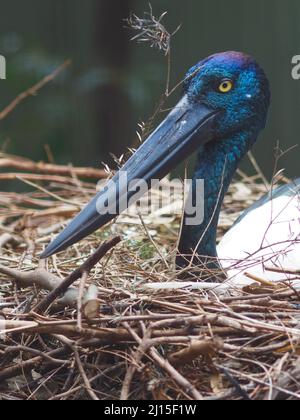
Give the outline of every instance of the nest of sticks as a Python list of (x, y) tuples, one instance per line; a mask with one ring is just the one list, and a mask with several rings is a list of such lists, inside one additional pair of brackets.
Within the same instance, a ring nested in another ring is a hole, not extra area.
[[(172, 281), (177, 278), (174, 262), (181, 216), (166, 216), (163, 210), (142, 218), (133, 211), (66, 251), (46, 261), (40, 261), (38, 256), (48, 243), (95, 193), (96, 180), (107, 178), (107, 173), (100, 170), (33, 162), (22, 158), (0, 154), (1, 181), (16, 180), (27, 184), (30, 191), (25, 193), (1, 192), (0, 199), (0, 399), (8, 400), (143, 399), (149, 400), (300, 399), (299, 387), (300, 377), (299, 345), (300, 331), (300, 298), (296, 291), (263, 284), (239, 291), (233, 290), (221, 295), (206, 290), (152, 290), (145, 287), (148, 283)], [(226, 198), (220, 222), (220, 236), (226, 231), (241, 212), (265, 192), (265, 186), (254, 177), (248, 178), (241, 174), (239, 179), (233, 184)], [(173, 199), (175, 206), (182, 207), (182, 196), (175, 193)]]

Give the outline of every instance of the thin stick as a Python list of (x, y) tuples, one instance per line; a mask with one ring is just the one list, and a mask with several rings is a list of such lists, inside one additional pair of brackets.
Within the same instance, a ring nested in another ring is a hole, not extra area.
[(120, 399), (123, 401), (128, 400), (130, 395), (130, 386), (136, 371), (143, 358), (146, 354), (152, 342), (151, 339), (151, 329), (147, 329), (142, 340), (135, 331), (131, 328), (127, 322), (124, 322), (123, 325), (129, 332), (139, 345), (132, 357), (133, 361), (127, 370), (123, 383)]
[(151, 348), (153, 349), (150, 349), (150, 354), (152, 358), (161, 368), (167, 372), (174, 381), (184, 389), (186, 393), (193, 396), (194, 399), (199, 401), (203, 399), (203, 398), (199, 391), (184, 377), (166, 360), (161, 356), (155, 348)]
[(42, 301), (37, 305), (34, 311), (39, 314), (45, 312), (56, 299), (65, 294), (69, 287), (76, 281), (85, 273), (89, 273), (94, 266), (114, 247), (121, 242), (121, 237), (115, 237), (110, 241), (103, 243), (96, 251), (92, 256), (88, 258), (86, 262), (72, 273), (53, 291)]
[(153, 239), (142, 217), (140, 213), (139, 216), (139, 217), (146, 234), (148, 238), (154, 247), (159, 256), (167, 269), (169, 269), (169, 266), (167, 262), (162, 253), (161, 253), (159, 248)]
[(98, 169), (85, 167), (74, 167), (71, 165), (59, 165), (51, 164), (43, 162), (34, 162), (30, 160), (13, 156), (7, 156), (1, 157), (0, 153), (0, 168), (5, 169), (14, 169), (22, 171), (27, 171), (33, 173), (38, 173), (47, 175), (64, 176), (70, 176), (73, 174), (81, 178), (87, 178), (96, 179), (107, 178), (108, 174), (105, 170)]
[(252, 152), (250, 150), (248, 153), (248, 157), (255, 170), (260, 177), (263, 182), (268, 190), (269, 190), (270, 186), (270, 184), (264, 174), (259, 165)]
[(73, 348), (74, 353), (77, 366), (86, 388), (87, 392), (92, 400), (97, 401), (99, 401), (99, 399), (96, 395), (92, 388), (91, 384), (86, 374), (80, 359), (80, 356), (76, 347), (77, 346), (72, 346)]
[(78, 296), (77, 307), (77, 325), (78, 331), (81, 331), (82, 329), (82, 311), (84, 292), (88, 276), (88, 272), (84, 272), (81, 278)]
[(54, 182), (60, 184), (67, 184), (76, 185), (77, 183), (73, 178), (56, 175), (37, 174), (23, 173), (11, 172), (13, 173), (1, 173), (0, 176), (0, 181), (4, 181), (20, 179), (20, 178), (33, 181)]
[(9, 105), (0, 112), (0, 121), (7, 117), (17, 106), (27, 98), (31, 96), (35, 96), (38, 92), (40, 90), (46, 85), (52, 81), (61, 73), (67, 68), (71, 65), (71, 60), (67, 60), (50, 74), (46, 76), (40, 81), (36, 84), (27, 90), (18, 95)]

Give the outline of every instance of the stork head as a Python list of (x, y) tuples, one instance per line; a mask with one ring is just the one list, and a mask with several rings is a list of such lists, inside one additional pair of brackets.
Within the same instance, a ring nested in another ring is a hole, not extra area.
[(259, 129), (264, 128), (270, 103), (270, 92), (269, 83), (265, 73), (254, 58), (243, 53), (230, 51), (213, 55), (202, 61), (192, 68), (191, 68), (186, 77), (185, 88), (186, 93), (191, 103), (200, 101), (206, 104), (213, 109), (223, 110), (223, 114), (215, 121), (215, 135), (223, 138), (237, 131), (243, 130), (249, 126)]
[(121, 173), (127, 173), (127, 184), (132, 183), (133, 191), (128, 189), (128, 185), (120, 185), (120, 173), (116, 174), (105, 189), (99, 193), (91, 202), (48, 247), (41, 257), (45, 258), (62, 250), (84, 238), (110, 221), (124, 210), (124, 202), (129, 203), (133, 196), (139, 198), (137, 191), (140, 187), (138, 180), (144, 181), (150, 187), (151, 179), (161, 179), (196, 150), (204, 145), (218, 143), (223, 139), (240, 131), (250, 129), (257, 133), (265, 126), (270, 100), (270, 93), (268, 80), (263, 71), (252, 57), (238, 52), (227, 52), (214, 55), (200, 62), (190, 70), (184, 80), (184, 95), (182, 99), (157, 129), (150, 136), (124, 166)]

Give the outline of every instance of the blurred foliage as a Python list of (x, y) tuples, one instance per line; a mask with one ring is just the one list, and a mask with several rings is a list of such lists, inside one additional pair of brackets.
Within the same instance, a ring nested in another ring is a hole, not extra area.
[[(148, 2), (143, 0), (28, 0), (2, 0), (0, 22), (0, 53), (6, 57), (8, 68), (8, 79), (0, 82), (0, 103), (1, 109), (18, 94), (50, 72), (67, 58), (73, 59), (72, 68), (59, 77), (56, 81), (41, 91), (37, 97), (29, 99), (19, 106), (17, 110), (1, 123), (0, 144), (6, 143), (7, 151), (37, 159), (46, 159), (44, 145), (49, 144), (57, 162), (100, 166), (102, 161), (111, 162), (109, 151), (119, 155), (136, 141), (135, 131), (140, 120), (146, 120), (152, 113), (165, 85), (166, 77), (166, 61), (164, 55), (148, 47), (128, 41), (132, 35), (123, 21), (132, 11), (140, 15), (148, 8)], [(189, 67), (207, 55), (224, 50), (242, 50), (254, 55), (265, 69), (271, 81), (273, 94), (273, 103), (269, 124), (255, 150), (259, 162), (269, 176), (272, 170), (273, 150), (278, 139), (283, 149), (297, 144), (300, 125), (298, 114), (300, 106), (300, 83), (291, 79), (291, 57), (300, 53), (299, 0), (254, 0), (250, 2), (245, 0), (151, 0), (155, 15), (168, 11), (165, 21), (170, 31), (175, 30), (181, 22), (182, 28), (173, 39), (172, 50), (172, 84), (177, 83)], [(289, 176), (299, 175), (298, 163), (299, 153), (297, 149), (285, 157), (281, 165), (287, 166)]]

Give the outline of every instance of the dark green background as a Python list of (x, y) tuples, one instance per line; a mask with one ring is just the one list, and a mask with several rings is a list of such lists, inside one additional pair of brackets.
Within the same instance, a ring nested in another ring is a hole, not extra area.
[[(52, 84), (43, 89), (37, 97), (29, 99), (5, 120), (0, 123), (0, 144), (10, 139), (7, 151), (36, 159), (45, 159), (44, 144), (50, 146), (58, 162), (100, 166), (102, 161), (110, 162), (109, 151), (119, 155), (136, 140), (135, 133), (138, 121), (147, 119), (164, 88), (165, 80), (165, 59), (163, 55), (145, 46), (129, 42), (130, 34), (122, 21), (132, 10), (138, 14), (148, 9), (148, 1), (139, 0), (1, 0), (0, 21), (0, 53), (7, 58), (8, 70), (8, 79), (0, 82), (0, 103), (1, 109), (19, 93), (50, 72), (67, 57), (73, 59), (73, 67)], [(268, 175), (273, 171), (273, 150), (278, 140), (284, 149), (297, 144), (300, 128), (300, 82), (291, 78), (291, 58), (300, 52), (300, 1), (294, 0), (152, 0), (154, 12), (159, 14), (167, 9), (166, 25), (173, 30), (182, 22), (182, 28), (173, 41), (172, 83), (178, 82), (189, 67), (207, 55), (224, 50), (241, 50), (254, 55), (265, 69), (271, 81), (273, 96), (271, 113), (268, 126), (255, 149), (255, 156)], [(288, 154), (281, 162), (281, 166), (287, 167), (289, 176), (300, 175), (299, 160), (300, 152), (298, 148)]]

